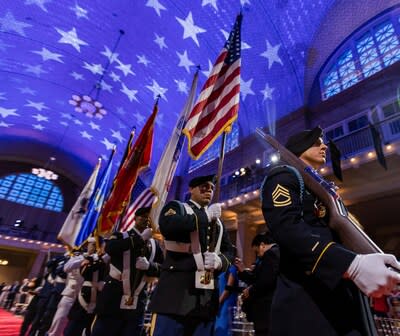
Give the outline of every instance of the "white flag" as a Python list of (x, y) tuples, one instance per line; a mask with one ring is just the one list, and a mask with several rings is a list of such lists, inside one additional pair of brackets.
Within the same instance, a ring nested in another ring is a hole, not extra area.
[(93, 172), (74, 205), (68, 215), (60, 231), (57, 238), (65, 244), (70, 248), (72, 248), (75, 246), (75, 242), (81, 228), (83, 220), (88, 209), (89, 202), (95, 189), (97, 178), (101, 164), (100, 158)]
[(158, 221), (161, 210), (165, 204), (168, 194), (179, 160), (185, 138), (182, 132), (189, 114), (192, 108), (194, 99), (196, 93), (198, 77), (198, 73), (197, 71), (193, 79), (189, 96), (183, 109), (169, 141), (163, 153), (156, 170), (151, 186), (151, 190), (155, 195), (156, 198), (153, 205), (150, 215), (153, 225), (158, 229)]

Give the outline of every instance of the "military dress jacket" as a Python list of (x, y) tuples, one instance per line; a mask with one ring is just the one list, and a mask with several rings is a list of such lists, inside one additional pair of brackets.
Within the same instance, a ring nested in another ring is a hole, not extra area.
[[(218, 281), (215, 281), (215, 290), (195, 288), (195, 273), (197, 269), (195, 260), (191, 252), (174, 252), (167, 249), (164, 263), (162, 265), (160, 278), (151, 300), (149, 308), (153, 313), (169, 314), (179, 316), (187, 316), (199, 318), (205, 321), (210, 321), (214, 319), (218, 311)], [(192, 201), (187, 203), (193, 211), (193, 213), (188, 213), (182, 203), (178, 201), (172, 201), (165, 205), (161, 212), (159, 222), (160, 230), (165, 240), (187, 244), (191, 244), (190, 235), (192, 231), (198, 231), (200, 245), (202, 253), (206, 252), (210, 244), (211, 234), (212, 230), (205, 211)], [(221, 244), (219, 253), (222, 263), (222, 269), (213, 273), (216, 280), (219, 272), (225, 272), (234, 258), (233, 247), (224, 228), (223, 228)], [(220, 228), (217, 228), (217, 236), (218, 238)]]
[(273, 237), (280, 247), (281, 256), (280, 265), (280, 273), (271, 309), (271, 335), (305, 335), (309, 336), (342, 335), (361, 335), (358, 302), (355, 296), (356, 292), (353, 283), (342, 278), (344, 274), (355, 257), (354, 253), (346, 249), (340, 244), (337, 236), (327, 225), (329, 217), (327, 210), (311, 192), (301, 185), (302, 181), (286, 165), (271, 170), (264, 182), (262, 188), (262, 208), (264, 217)]
[[(133, 293), (135, 289), (133, 287), (138, 284), (134, 277), (139, 276), (138, 272), (143, 273), (135, 268), (136, 258), (144, 254), (148, 260), (151, 252), (151, 244), (148, 242), (144, 242), (139, 233), (135, 230), (131, 230), (125, 238), (121, 232), (115, 232), (107, 242), (105, 250), (110, 257), (110, 267), (114, 267), (121, 273), (123, 272), (124, 252), (130, 250), (130, 266), (131, 288)], [(98, 316), (125, 316), (125, 318), (135, 315), (139, 312), (144, 312), (146, 301), (145, 287), (140, 293), (136, 309), (121, 309), (120, 306), (123, 295), (123, 282), (108, 275), (106, 279), (105, 285), (97, 300), (96, 312)], [(155, 241), (156, 250), (153, 262), (150, 262), (150, 266), (148, 270), (144, 271), (144, 275), (151, 277), (158, 277), (160, 273), (160, 265), (163, 261), (163, 253), (157, 241)]]

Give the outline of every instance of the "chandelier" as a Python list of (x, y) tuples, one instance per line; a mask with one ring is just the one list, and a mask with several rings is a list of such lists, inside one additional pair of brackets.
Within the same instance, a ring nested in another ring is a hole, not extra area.
[[(108, 60), (103, 69), (98, 80), (96, 82), (88, 94), (73, 94), (71, 98), (68, 102), (73, 106), (76, 112), (85, 114), (88, 118), (96, 117), (94, 118), (102, 119), (107, 113), (107, 112), (103, 105), (99, 100), (100, 93), (104, 86), (106, 85), (103, 80), (106, 74), (111, 63), (116, 56), (115, 51), (120, 41), (121, 37), (125, 34), (123, 30), (119, 30), (119, 35), (117, 40), (109, 55)], [(95, 95), (94, 98), (90, 95), (95, 91)]]
[(58, 175), (55, 173), (53, 171), (42, 168), (32, 168), (32, 174), (36, 175), (39, 177), (46, 178), (44, 179), (51, 180), (56, 180), (58, 179)]
[(94, 99), (87, 95), (79, 96), (81, 95), (76, 95), (74, 94), (69, 102), (71, 105), (75, 106), (75, 111), (80, 113), (84, 113), (85, 115), (89, 117), (93, 117), (93, 116), (97, 118), (102, 119), (105, 114), (107, 113), (102, 104)]

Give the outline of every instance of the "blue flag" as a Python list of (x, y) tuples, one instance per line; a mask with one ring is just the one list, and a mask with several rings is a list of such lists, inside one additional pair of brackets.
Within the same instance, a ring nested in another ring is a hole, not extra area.
[(75, 246), (79, 246), (86, 241), (88, 237), (92, 234), (96, 227), (99, 216), (106, 196), (110, 188), (111, 174), (113, 163), (113, 159), (115, 150), (113, 150), (107, 166), (102, 175), (90, 200), (87, 212), (84, 218), (82, 223), (81, 228), (76, 238)]

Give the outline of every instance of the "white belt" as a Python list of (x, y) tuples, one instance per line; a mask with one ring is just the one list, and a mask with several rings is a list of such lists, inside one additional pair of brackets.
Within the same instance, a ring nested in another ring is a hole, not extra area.
[(93, 287), (99, 290), (103, 289), (104, 281), (99, 281), (94, 284), (93, 282), (89, 281), (84, 281), (82, 285), (82, 287)]
[(84, 281), (82, 285), (83, 286), (89, 287), (93, 287), (93, 285), (91, 281)]
[(66, 279), (59, 277), (61, 276), (56, 276), (55, 281), (57, 283), (65, 283), (66, 281)]
[(120, 281), (122, 280), (122, 274), (120, 270), (116, 268), (113, 264), (110, 264), (110, 266), (109, 275), (114, 279)]

